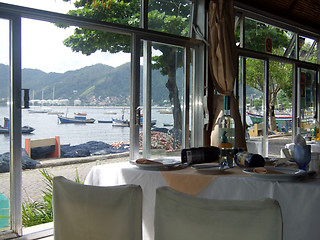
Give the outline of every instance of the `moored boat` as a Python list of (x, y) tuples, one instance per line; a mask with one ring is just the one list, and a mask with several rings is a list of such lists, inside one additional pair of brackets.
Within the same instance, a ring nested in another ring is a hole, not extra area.
[(168, 108), (164, 109), (160, 109), (159, 112), (161, 114), (172, 114), (172, 108)]
[(129, 121), (127, 120), (122, 119), (118, 119), (112, 118), (112, 126), (117, 127), (129, 127), (130, 125)]
[(81, 112), (77, 113), (74, 113), (75, 116), (87, 116), (87, 113), (86, 112), (80, 113)]
[(95, 121), (95, 119), (91, 118), (88, 119), (84, 116), (75, 116), (74, 118), (66, 117), (59, 115), (58, 117), (59, 121), (61, 124), (64, 123), (94, 123)]
[(98, 123), (112, 123), (114, 121), (110, 120), (98, 120)]
[[(247, 112), (247, 114), (251, 119), (253, 124), (258, 123), (264, 122), (263, 121), (263, 116), (259, 114), (255, 114), (253, 113)], [(292, 121), (292, 116), (288, 114), (289, 115), (275, 115), (276, 123), (288, 121)]]
[[(0, 134), (8, 134), (9, 132), (9, 119), (5, 117), (4, 120), (4, 126), (1, 126), (0, 124)], [(35, 129), (29, 126), (23, 126), (21, 129), (21, 133), (23, 134), (27, 134), (32, 133)]]

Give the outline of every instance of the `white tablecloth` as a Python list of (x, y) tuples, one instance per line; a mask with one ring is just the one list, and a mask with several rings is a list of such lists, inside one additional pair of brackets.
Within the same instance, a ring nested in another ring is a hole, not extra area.
[[(222, 176), (217, 178), (201, 191), (197, 196), (214, 199), (247, 200), (268, 197), (278, 200), (282, 210), (284, 226), (284, 240), (320, 240), (320, 179), (310, 181), (298, 182), (275, 182), (258, 180), (252, 177), (230, 177)], [(143, 224), (144, 240), (153, 240), (153, 221), (154, 215), (155, 193), (156, 188), (168, 185), (161, 172), (141, 170), (127, 162), (125, 163), (120, 163), (103, 165), (99, 165), (92, 168), (85, 180), (85, 184), (101, 186), (109, 186), (127, 184), (140, 184), (143, 190)]]

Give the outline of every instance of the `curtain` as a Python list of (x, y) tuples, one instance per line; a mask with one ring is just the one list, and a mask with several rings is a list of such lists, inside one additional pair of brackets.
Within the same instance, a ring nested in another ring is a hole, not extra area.
[(237, 71), (237, 53), (234, 34), (234, 24), (235, 20), (233, 2), (232, 0), (217, 0), (214, 2), (210, 0), (209, 9), (209, 68), (212, 82), (215, 88), (221, 95), (215, 95), (213, 100), (214, 102), (215, 108), (211, 114), (213, 114), (213, 124), (211, 134), (211, 145), (218, 146), (218, 127), (219, 119), (223, 113), (223, 96), (225, 95), (230, 96), (230, 105), (231, 115), (235, 121), (235, 148), (242, 148), (246, 149), (245, 132), (241, 120), (238, 103), (233, 92), (234, 88), (235, 79)]

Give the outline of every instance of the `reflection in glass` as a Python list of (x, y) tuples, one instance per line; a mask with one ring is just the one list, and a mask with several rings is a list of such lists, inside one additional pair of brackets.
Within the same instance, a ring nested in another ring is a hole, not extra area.
[[(292, 34), (291, 32), (260, 22), (247, 18), (245, 20), (245, 48), (261, 52), (265, 52), (280, 56), (284, 56), (285, 52), (289, 45)], [(236, 42), (240, 42), (240, 27), (235, 29)]]
[(301, 125), (300, 132), (302, 135), (306, 135), (311, 136), (311, 126), (316, 116), (316, 88), (315, 71), (310, 70), (306, 69), (301, 69), (300, 74), (300, 85), (299, 92), (298, 96), (300, 96), (300, 106), (298, 109), (298, 113), (300, 117), (301, 121)]
[[(154, 156), (171, 155), (173, 151), (179, 155), (182, 144), (183, 118), (182, 110), (183, 102), (183, 88), (184, 84), (183, 65), (184, 50), (181, 48), (153, 43), (152, 46), (152, 70), (151, 77), (152, 81), (151, 90), (151, 109), (151, 120), (154, 124), (151, 130), (151, 155)], [(144, 137), (141, 130), (140, 137)]]
[(178, 1), (166, 0), (165, 1), (149, 0), (149, 4), (148, 9), (149, 10), (148, 17), (148, 29), (163, 32), (172, 34), (180, 36), (187, 36), (190, 32), (190, 24), (191, 8), (192, 4), (191, 1), (185, 0)]
[(263, 96), (264, 88), (264, 61), (248, 58), (246, 60), (246, 122), (249, 140), (247, 142), (248, 150), (249, 152), (262, 154), (263, 151), (262, 146), (263, 129), (264, 117), (264, 111), (265, 111), (263, 102), (264, 98)]

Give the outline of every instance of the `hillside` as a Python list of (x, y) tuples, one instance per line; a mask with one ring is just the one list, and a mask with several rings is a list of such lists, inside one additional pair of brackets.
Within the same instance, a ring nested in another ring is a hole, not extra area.
[[(130, 94), (130, 63), (126, 63), (116, 68), (101, 64), (97, 64), (92, 66), (88, 66), (80, 69), (63, 73), (46, 73), (37, 69), (22, 69), (22, 88), (30, 89), (30, 99), (42, 99), (42, 92), (45, 100), (53, 98), (53, 89), (55, 99), (68, 99), (72, 101), (79, 98), (85, 104), (92, 104), (93, 101), (99, 104), (104, 102), (111, 105), (118, 104), (122, 104), (128, 101)], [(167, 77), (161, 75), (157, 69), (152, 72), (153, 79), (152, 84), (153, 94), (153, 103), (161, 105), (164, 100), (168, 100), (168, 91), (165, 86)], [(9, 69), (7, 65), (0, 64), (0, 83), (2, 87), (0, 90), (0, 98), (5, 100), (8, 96), (9, 88)], [(178, 83), (181, 86), (182, 69), (179, 69), (177, 73)], [(142, 68), (141, 75), (142, 77)]]

